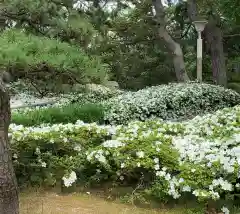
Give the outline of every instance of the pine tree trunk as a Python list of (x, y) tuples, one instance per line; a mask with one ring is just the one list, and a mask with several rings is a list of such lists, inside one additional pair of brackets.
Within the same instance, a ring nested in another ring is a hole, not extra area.
[(12, 163), (12, 156), (10, 150), (8, 136), (8, 130), (10, 122), (10, 102), (8, 93), (6, 88), (0, 79), (0, 214), (18, 214), (19, 212), (18, 192), (16, 179)]
[(215, 21), (210, 19), (209, 22), (206, 27), (204, 32), (207, 44), (207, 46), (211, 56), (212, 65), (213, 79), (216, 84), (226, 86), (227, 84), (226, 64), (223, 47), (223, 38), (221, 29), (216, 25)]
[(173, 59), (173, 63), (176, 75), (178, 82), (184, 82), (189, 81), (189, 78), (186, 72), (184, 58), (183, 52), (181, 46), (176, 42), (175, 42), (166, 30), (165, 27), (163, 27), (161, 26), (158, 31), (159, 35), (159, 36), (165, 43), (168, 50), (172, 55)]
[(186, 72), (184, 58), (183, 52), (181, 47), (180, 44), (173, 40), (173, 39), (166, 29), (166, 20), (164, 7), (161, 0), (152, 0), (153, 5), (156, 13), (157, 22), (159, 27), (158, 28), (158, 33), (159, 37), (163, 40), (167, 48), (169, 53), (172, 55), (173, 59), (173, 63), (177, 79), (180, 82), (185, 82), (189, 80), (189, 78)]

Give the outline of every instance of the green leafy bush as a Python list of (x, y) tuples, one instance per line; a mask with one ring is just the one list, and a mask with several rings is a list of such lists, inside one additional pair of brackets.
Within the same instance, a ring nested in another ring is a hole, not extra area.
[(107, 112), (105, 116), (105, 120), (113, 124), (125, 124), (132, 120), (141, 120), (143, 121), (150, 118), (161, 118), (165, 120), (182, 120), (191, 118), (197, 115), (215, 111), (225, 107), (230, 107), (240, 103), (240, 95), (232, 90), (224, 88), (220, 86), (206, 84), (192, 83), (174, 83), (174, 84), (155, 86), (140, 90), (136, 92), (128, 92), (113, 98), (106, 102), (104, 106), (107, 106)]
[(94, 122), (103, 123), (104, 119), (104, 109), (102, 105), (98, 104), (92, 104), (90, 103), (83, 105), (79, 103), (71, 103), (73, 104), (68, 104), (64, 106), (57, 107), (53, 107), (41, 108), (32, 110), (24, 111), (14, 111), (12, 114), (12, 123), (19, 124), (26, 126), (37, 126), (44, 123), (54, 124), (57, 123), (74, 123), (78, 120), (81, 120), (87, 123), (92, 123)]
[(45, 37), (41, 37), (27, 34), (22, 31), (14, 30), (6, 30), (1, 34), (0, 41), (0, 59), (1, 65), (13, 71), (13, 75), (20, 77), (29, 78), (33, 81), (43, 80), (52, 82), (57, 80), (61, 82), (76, 80), (86, 83), (90, 82), (101, 83), (106, 80), (108, 71), (106, 65), (103, 64), (99, 58), (89, 56), (80, 48), (58, 40)]
[[(16, 174), (19, 182), (20, 187), (21, 187), (31, 184), (45, 185), (56, 185), (68, 171), (77, 170), (81, 171), (86, 162), (83, 155), (87, 149), (92, 148), (99, 145), (107, 139), (111, 138), (111, 129), (108, 127), (98, 126), (95, 124), (85, 124), (81, 121), (79, 121), (74, 124), (66, 124), (44, 125), (37, 127), (25, 127), (21, 125), (17, 125), (11, 124), (9, 132), (9, 136), (11, 140), (11, 146)], [(114, 130), (112, 130), (113, 134)]]

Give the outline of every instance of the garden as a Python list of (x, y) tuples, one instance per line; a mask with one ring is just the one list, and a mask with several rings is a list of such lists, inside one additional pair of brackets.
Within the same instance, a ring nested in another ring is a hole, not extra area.
[(0, 214), (71, 214), (75, 213), (88, 214), (119, 214), (123, 213), (140, 214), (240, 214), (240, 209), (240, 35), (240, 13), (239, 0), (160, 0), (144, 1), (126, 0), (122, 1), (94, 0), (2, 0), (0, 10), (0, 182)]
[(18, 109), (12, 109), (12, 120), (9, 131), (14, 166), (19, 186), (23, 190), (30, 187), (53, 188), (60, 188), (62, 193), (85, 191), (89, 189), (97, 189), (107, 185), (107, 189), (118, 188), (130, 189), (120, 196), (121, 200), (147, 206), (153, 201), (158, 204), (169, 206), (189, 201), (198, 203), (193, 212), (204, 213), (204, 209), (213, 209), (223, 214), (237, 213), (237, 205), (239, 201), (240, 181), (240, 94), (232, 90), (219, 86), (202, 83), (188, 82), (148, 87), (135, 92), (125, 91), (92, 92), (88, 93), (69, 94), (55, 104), (43, 107)]

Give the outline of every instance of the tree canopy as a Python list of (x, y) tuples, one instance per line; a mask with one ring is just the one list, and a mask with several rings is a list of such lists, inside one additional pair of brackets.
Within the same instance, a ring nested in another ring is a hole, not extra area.
[(91, 82), (102, 83), (107, 77), (107, 66), (104, 65), (98, 57), (90, 56), (85, 53), (80, 47), (74, 46), (66, 42), (62, 42), (58, 39), (54, 39), (28, 34), (22, 31), (16, 30), (7, 30), (1, 35), (0, 42), (0, 62), (2, 67), (13, 74), (14, 76), (24, 78), (33, 78), (37, 79), (39, 78), (47, 80), (57, 79), (66, 82), (71, 82), (75, 81), (85, 83)]
[[(18, 70), (24, 70), (28, 63), (27, 70), (35, 68), (35, 72), (39, 68), (37, 63), (49, 62), (48, 68), (60, 74), (71, 74), (71, 78), (83, 82), (87, 81), (100, 82), (107, 76), (112, 80), (116, 80), (122, 88), (137, 89), (147, 86), (170, 82), (179, 81), (179, 75), (183, 70), (193, 81), (196, 77), (196, 40), (197, 36), (193, 24), (193, 15), (204, 17), (209, 21), (203, 36), (204, 44), (203, 77), (205, 82), (214, 82), (222, 84), (238, 81), (239, 71), (239, 31), (239, 2), (235, 0), (230, 2), (226, 0), (212, 0), (207, 2), (202, 0), (174, 1), (152, 1), (147, 0), (139, 2), (131, 0), (127, 1), (90, 0), (86, 1), (62, 0), (51, 1), (47, 0), (16, 0), (12, 1), (4, 0), (1, 4), (0, 15), (2, 30), (9, 28), (14, 29), (14, 33), (21, 37), (27, 34), (27, 38), (21, 38), (22, 42), (14, 45), (15, 52), (22, 64)], [(21, 54), (24, 43), (29, 43), (35, 43), (26, 47), (35, 46), (39, 56), (35, 54), (27, 57)], [(183, 55), (176, 61), (174, 55), (177, 49), (172, 48), (173, 43), (175, 48), (181, 47)], [(38, 51), (37, 49), (44, 41), (50, 48)], [(211, 42), (213, 33), (218, 35), (219, 44)], [(9, 59), (13, 66), (17, 57), (11, 57), (9, 53), (4, 53)], [(15, 29), (24, 30), (24, 35), (17, 33)], [(4, 44), (8, 33), (2, 38)], [(156, 8), (156, 2), (161, 6)], [(82, 65), (78, 64), (82, 60), (84, 61)], [(188, 5), (193, 5), (192, 10)], [(171, 37), (171, 43), (167, 42)], [(165, 26), (160, 30), (161, 25)], [(161, 12), (156, 13), (156, 9)], [(68, 52), (68, 56), (63, 55)], [(219, 61), (219, 65), (214, 64)], [(182, 68), (178, 69), (176, 65)]]

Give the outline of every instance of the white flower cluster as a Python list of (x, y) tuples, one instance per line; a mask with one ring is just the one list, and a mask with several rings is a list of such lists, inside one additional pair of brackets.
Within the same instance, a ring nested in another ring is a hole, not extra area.
[[(220, 197), (219, 193), (223, 191), (226, 192), (230, 192), (234, 189), (232, 184), (232, 180), (225, 180), (230, 175), (236, 175), (236, 178), (240, 178), (239, 169), (240, 171), (240, 140), (239, 136), (240, 132), (239, 114), (240, 110), (240, 106), (237, 106), (231, 109), (225, 109), (221, 111), (217, 111), (215, 114), (211, 114), (201, 117), (197, 117), (192, 120), (185, 123), (185, 129), (184, 136), (176, 136), (172, 138), (173, 145), (180, 152), (180, 163), (183, 164), (189, 162), (200, 165), (211, 171), (213, 176), (216, 178), (212, 180), (212, 182), (208, 187), (208, 191), (204, 190), (204, 194), (208, 195), (215, 199)], [(202, 190), (195, 190), (195, 195), (199, 196)], [(224, 173), (221, 175), (227, 177), (225, 178), (216, 176), (220, 173)], [(214, 167), (217, 163), (218, 167)]]
[[(197, 168), (187, 168), (192, 177), (191, 183), (195, 181), (195, 173), (198, 173), (198, 168), (208, 169), (211, 173), (208, 181), (201, 181), (209, 183), (207, 187), (206, 183), (196, 187), (183, 178), (171, 175), (171, 168), (168, 172), (166, 167), (161, 168), (161, 163), (157, 157), (151, 160), (157, 177), (163, 178), (168, 184), (168, 189), (165, 191), (174, 198), (179, 198), (182, 192), (190, 192), (197, 197), (201, 197), (219, 199), (222, 192), (231, 192), (234, 188), (232, 184), (232, 180), (228, 180), (228, 175), (237, 175), (240, 179), (240, 138), (240, 127), (239, 120), (240, 106), (219, 111), (214, 114), (210, 114), (202, 117), (197, 117), (189, 121), (181, 123), (173, 122), (154, 121), (140, 122), (134, 122), (125, 127), (122, 127), (117, 130), (117, 137), (115, 142), (119, 147), (126, 146), (136, 139), (140, 140), (154, 137), (172, 141), (172, 148), (177, 150), (179, 154), (179, 162), (180, 166), (192, 164)], [(145, 160), (148, 155), (142, 150), (136, 150), (136, 155), (138, 159), (134, 167), (144, 166), (144, 162), (140, 162), (141, 159)], [(152, 147), (156, 149), (156, 154), (162, 151), (158, 147), (165, 143), (160, 140), (152, 141)], [(106, 148), (119, 148), (113, 143)], [(119, 167), (125, 170), (126, 164), (122, 162)], [(104, 156), (104, 150), (100, 153)], [(126, 160), (131, 159), (128, 156)]]
[[(155, 174), (157, 178), (167, 183), (165, 192), (175, 198), (179, 198), (183, 193), (187, 192), (199, 197), (219, 199), (222, 193), (230, 193), (240, 186), (238, 180), (240, 177), (240, 106), (223, 110), (184, 122), (165, 122), (161, 120), (150, 120), (143, 122), (133, 122), (126, 126), (99, 126), (96, 124), (85, 124), (79, 120), (76, 124), (58, 124), (51, 126), (45, 125), (38, 127), (29, 127), (17, 126), (13, 124), (9, 127), (13, 145), (18, 144), (20, 149), (22, 143), (44, 140), (53, 144), (58, 141), (62, 142), (67, 145), (71, 146), (73, 150), (83, 154), (89, 166), (93, 163), (98, 166), (95, 170), (97, 171), (105, 166), (110, 167), (111, 162), (116, 161), (114, 167), (119, 166), (118, 172), (120, 180), (124, 180), (126, 172), (140, 167), (149, 170)], [(74, 141), (74, 138), (70, 140), (69, 134), (86, 133), (94, 132), (94, 135), (107, 137), (95, 147), (83, 152), (83, 148)], [(64, 176), (64, 183), (71, 186), (71, 182), (75, 182), (76, 177), (74, 172), (69, 176)], [(35, 146), (35, 153), (40, 156), (43, 150)], [(196, 180), (196, 176), (200, 177), (203, 172), (203, 180)], [(21, 151), (18, 151), (18, 160), (21, 161)], [(42, 167), (46, 167), (45, 162), (41, 160)]]
[[(181, 182), (182, 184), (183, 180), (182, 178), (178, 180), (175, 176), (171, 176), (171, 174), (167, 172), (167, 168), (165, 167), (163, 168), (159, 171), (156, 172), (156, 176), (162, 177), (168, 182), (169, 190), (168, 188), (167, 193), (173, 197), (175, 199), (179, 198), (182, 195), (179, 192), (179, 186)], [(185, 192), (188, 191), (188, 187), (191, 190), (190, 187), (189, 187), (184, 186), (184, 190)]]
[(102, 151), (104, 150), (96, 150), (98, 151), (93, 151), (90, 153), (86, 153), (87, 157), (87, 160), (90, 161), (94, 158), (93, 157), (98, 161), (101, 163), (106, 163), (107, 161), (105, 155), (104, 157), (104, 153), (107, 154), (109, 153)]
[(64, 183), (65, 186), (68, 187), (72, 186), (72, 184), (76, 182), (77, 178), (76, 174), (73, 170), (69, 175), (65, 175), (62, 179)]
[(133, 120), (145, 120), (151, 117), (156, 118), (161, 118), (165, 120), (176, 120), (190, 118), (197, 115), (211, 111), (214, 111), (226, 107), (237, 105), (240, 101), (240, 95), (234, 91), (223, 88), (223, 87), (206, 84), (192, 83), (177, 83), (179, 84), (174, 84), (155, 86), (140, 90), (136, 92), (128, 92), (113, 98), (107, 101), (106, 104), (108, 106), (108, 110), (104, 118), (111, 123), (123, 124)]
[(230, 214), (230, 212), (228, 208), (226, 207), (222, 207), (221, 211), (225, 214)]
[(213, 190), (214, 187), (221, 186), (222, 189), (226, 191), (231, 191), (232, 189), (232, 184), (222, 178), (218, 178), (220, 179), (215, 179), (212, 181), (212, 185), (210, 187), (209, 186), (210, 190)]
[(124, 146), (125, 144), (121, 142), (118, 140), (109, 140), (105, 141), (102, 145), (104, 146), (102, 147), (109, 148), (116, 148)]
[(95, 132), (100, 135), (105, 134), (110, 136), (114, 134), (118, 128), (119, 127), (109, 126), (100, 126), (95, 123), (90, 124), (84, 123), (82, 121), (78, 121), (74, 124), (58, 124), (50, 125), (44, 124), (43, 126), (35, 127), (25, 127), (21, 125), (19, 125), (11, 124), (9, 128), (9, 137), (10, 135), (12, 141), (21, 141), (33, 139), (34, 140), (38, 140), (48, 138), (50, 143), (54, 143), (54, 139), (50, 137), (55, 133), (57, 133), (61, 134), (57, 136), (57, 140), (62, 139), (63, 142), (67, 142), (67, 136), (72, 133), (75, 133), (82, 132), (85, 130)]

